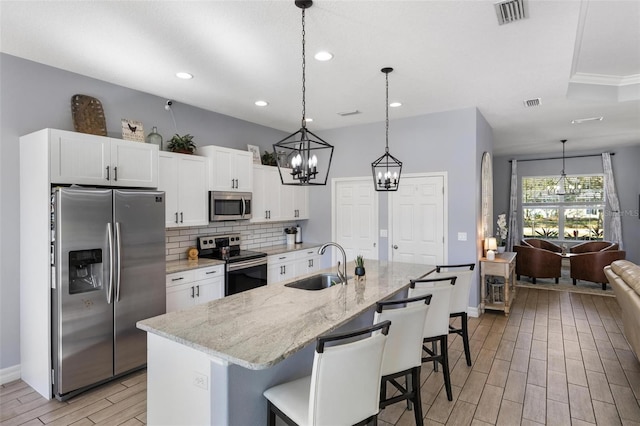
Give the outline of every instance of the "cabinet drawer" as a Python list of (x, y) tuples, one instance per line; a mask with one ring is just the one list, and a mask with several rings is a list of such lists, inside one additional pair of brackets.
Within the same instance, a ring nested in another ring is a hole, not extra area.
[(296, 253), (296, 259), (303, 259), (315, 256), (319, 254), (317, 252), (318, 248), (314, 248), (310, 249), (300, 250), (294, 253)]
[(273, 255), (268, 257), (268, 263), (271, 264), (275, 264), (284, 262), (288, 262), (294, 260), (296, 257), (296, 252), (287, 252), (289, 253), (285, 253), (277, 255)]
[(169, 287), (182, 284), (189, 283), (193, 282), (195, 278), (195, 271), (191, 270), (187, 271), (179, 272), (175, 273), (166, 275), (166, 287)]
[(222, 277), (224, 274), (224, 265), (220, 265), (216, 266), (210, 267), (195, 269), (195, 280), (197, 281), (207, 279)]
[(482, 262), (482, 266), (484, 274), (489, 275), (503, 276), (507, 276), (509, 271), (509, 263), (504, 263)]

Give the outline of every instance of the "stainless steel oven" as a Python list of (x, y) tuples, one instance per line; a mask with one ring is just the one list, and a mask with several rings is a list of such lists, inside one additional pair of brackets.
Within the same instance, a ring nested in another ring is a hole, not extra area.
[(240, 220), (251, 219), (252, 215), (252, 193), (246, 192), (233, 192), (209, 191), (209, 220), (213, 222), (218, 221)]
[(225, 287), (225, 296), (231, 295), (256, 288), (267, 284), (267, 257), (266, 253), (244, 250), (240, 249), (241, 234), (225, 234), (199, 237), (197, 243), (200, 257), (224, 260), (226, 262)]
[(267, 256), (260, 258), (227, 263), (227, 268), (225, 288), (225, 296), (238, 293), (256, 288), (267, 284)]

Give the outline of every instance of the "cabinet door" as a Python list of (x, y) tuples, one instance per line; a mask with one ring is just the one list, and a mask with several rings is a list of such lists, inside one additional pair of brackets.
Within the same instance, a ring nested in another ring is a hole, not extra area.
[(295, 194), (296, 194), (297, 187), (288, 185), (283, 185), (279, 182), (280, 195), (281, 215), (280, 215), (282, 220), (292, 220), (296, 218)]
[(123, 187), (139, 187), (156, 188), (158, 184), (158, 146), (144, 143), (127, 141), (118, 139), (110, 139), (111, 143), (111, 162), (112, 174), (111, 179), (112, 185)]
[(281, 203), (280, 198), (281, 194), (280, 190), (281, 186), (279, 175), (277, 168), (269, 166), (255, 165), (253, 168), (253, 177), (254, 181), (252, 202), (253, 206), (251, 222), (256, 223), (281, 220)]
[(234, 170), (232, 173), (235, 180), (236, 178), (235, 187), (236, 186), (235, 190), (242, 192), (253, 192), (253, 154), (247, 150), (247, 152), (235, 150), (233, 157), (234, 161)]
[(195, 301), (195, 289), (192, 283), (186, 283), (166, 288), (166, 309), (167, 313), (180, 310), (186, 309), (194, 305)]
[(268, 259), (267, 280), (268, 284), (280, 282), (292, 279), (296, 276), (295, 265), (296, 267), (295, 258), (295, 252), (291, 252), (289, 253), (269, 256)]
[(219, 299), (224, 297), (224, 285), (222, 276), (217, 278), (210, 279), (195, 282), (196, 294), (196, 304), (200, 304), (208, 302), (214, 300)]
[(233, 191), (235, 185), (232, 176), (232, 154), (230, 150), (222, 147), (211, 147), (212, 170), (210, 172), (210, 190), (223, 191)]
[(51, 183), (70, 184), (103, 185), (110, 185), (111, 174), (108, 175), (107, 168), (110, 164), (110, 139), (105, 137), (65, 131), (52, 130), (50, 134), (51, 153), (50, 162), (50, 177)]
[(182, 154), (175, 154), (179, 156), (179, 161), (177, 181), (178, 185), (178, 218), (179, 226), (193, 226), (208, 225), (207, 204), (208, 194), (206, 180), (207, 175), (206, 162), (206, 158), (197, 156)]
[(177, 154), (165, 152), (159, 152), (158, 182), (158, 190), (165, 191), (165, 227), (172, 227), (179, 226), (179, 220), (178, 191), (179, 187), (178, 160)]
[(315, 249), (302, 250), (297, 252), (296, 261), (296, 275), (312, 274), (320, 269), (320, 260), (321, 256), (317, 254), (317, 248)]
[(309, 187), (305, 186), (304, 187), (295, 187), (295, 194), (294, 202), (296, 217), (296, 219), (309, 219)]

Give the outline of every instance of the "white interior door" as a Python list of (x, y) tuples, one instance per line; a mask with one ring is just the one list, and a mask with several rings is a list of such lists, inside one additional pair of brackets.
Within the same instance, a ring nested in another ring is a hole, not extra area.
[(377, 234), (378, 230), (378, 198), (370, 177), (364, 178), (332, 179), (333, 210), (332, 215), (332, 239), (344, 248), (347, 256), (347, 261), (355, 260), (356, 255), (360, 254), (366, 259), (378, 260)]
[(446, 230), (444, 192), (445, 175), (419, 176), (403, 176), (398, 191), (391, 194), (390, 207), (391, 234), (389, 239), (391, 246), (391, 260), (396, 261), (434, 265), (445, 263), (445, 244), (444, 237)]

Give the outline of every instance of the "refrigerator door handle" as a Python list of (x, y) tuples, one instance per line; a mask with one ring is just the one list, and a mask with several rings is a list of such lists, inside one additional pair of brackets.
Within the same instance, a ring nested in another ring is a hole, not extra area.
[(113, 253), (114, 255), (112, 224), (109, 222), (107, 226), (109, 258), (109, 283), (107, 291), (107, 303), (111, 305), (111, 300), (113, 289), (114, 258)]
[(121, 272), (121, 242), (120, 223), (116, 221), (115, 228), (116, 232), (115, 237), (116, 237), (117, 255), (117, 273), (116, 288), (116, 292), (115, 301), (120, 301), (120, 294)]

